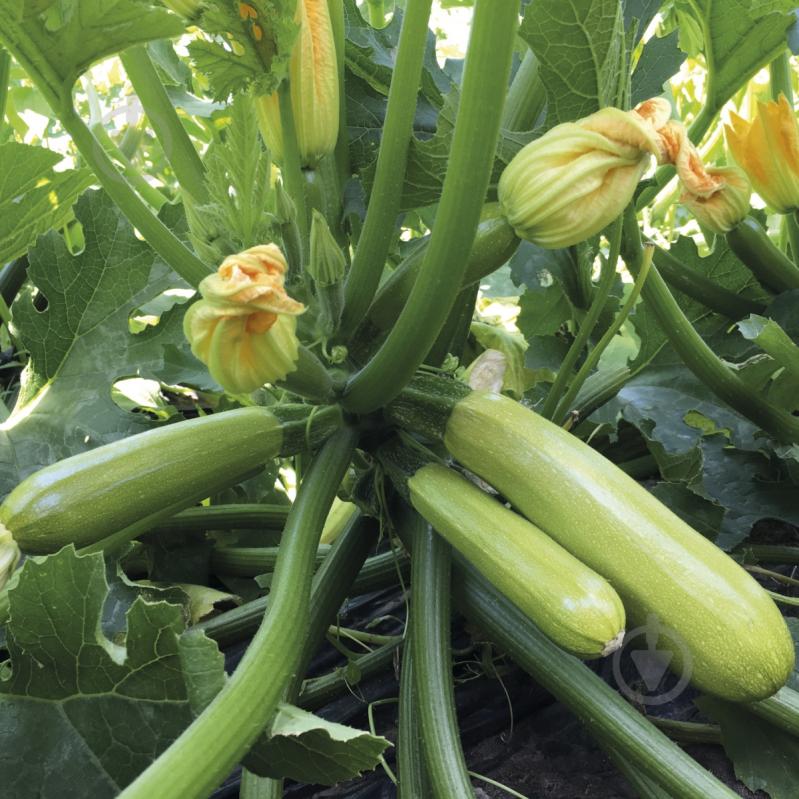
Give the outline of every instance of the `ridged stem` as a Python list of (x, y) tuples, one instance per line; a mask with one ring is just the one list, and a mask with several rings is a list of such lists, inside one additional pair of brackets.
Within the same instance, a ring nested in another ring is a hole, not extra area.
[(305, 181), (302, 170), (290, 93), (288, 82), (284, 81), (278, 91), (283, 148), (283, 155), (280, 167), (284, 187), (293, 200), (296, 211), (296, 223), (299, 231), (302, 248), (303, 265), (308, 256), (310, 228), (310, 221), (305, 192)]
[(133, 226), (137, 229), (152, 248), (182, 277), (195, 288), (210, 271), (151, 211), (116, 168), (108, 155), (76, 112), (71, 108), (62, 112), (59, 118), (65, 130), (71, 137), (81, 155), (92, 169), (101, 185)]
[(616, 269), (620, 252), (622, 229), (622, 220), (620, 217), (613, 225), (610, 235), (610, 246), (608, 258), (603, 261), (599, 282), (589, 308), (569, 349), (558, 370), (555, 380), (550, 388), (540, 412), (545, 419), (553, 419), (557, 407), (562, 401), (563, 393), (566, 389), (574, 367), (587, 344), (610, 294), (616, 275)]
[(377, 409), (395, 397), (423, 361), (448, 316), (462, 283), (477, 228), (493, 162), (518, 19), (519, 6), (517, 0), (476, 0), (462, 84), (462, 90), (442, 194), (423, 266), (401, 315), (374, 357), (348, 384), (342, 401), (350, 411), (365, 413)]
[(403, 18), (396, 60), (390, 86), (385, 121), (382, 132), (374, 179), (363, 227), (355, 251), (345, 290), (345, 305), (340, 329), (343, 337), (348, 337), (363, 318), (378, 286), (395, 232), (396, 222), (399, 213), (409, 144), (412, 133), (428, 30), (428, 23), (432, 0), (408, 0)]
[(527, 131), (532, 129), (546, 104), (546, 92), (539, 73), (539, 62), (532, 50), (528, 49), (525, 53), (510, 86), (506, 100), (502, 121), (502, 128), (511, 131)]
[(4, 126), (8, 94), (10, 75), (11, 59), (10, 55), (6, 49), (0, 45), (0, 131)]
[(303, 653), (305, 630), (310, 615), (310, 594), (314, 555), (327, 514), (353, 454), (357, 439), (355, 431), (344, 429), (325, 444), (308, 470), (288, 519), (270, 593), (270, 610), (236, 670), (213, 701), (160, 757), (119, 795), (124, 799), (205, 799), (247, 751), (269, 721), (299, 665)]
[(152, 531), (153, 535), (189, 532), (203, 532), (212, 530), (248, 529), (281, 530), (285, 524), (290, 509), (290, 505), (262, 504), (249, 503), (247, 504), (225, 504), (195, 507), (183, 511), (172, 518), (162, 522)]
[(671, 287), (685, 294), (710, 309), (732, 320), (738, 320), (753, 313), (762, 314), (766, 307), (764, 303), (743, 297), (719, 285), (695, 269), (687, 267), (669, 251), (657, 247), (654, 254), (654, 262), (662, 276)]
[(397, 755), (398, 799), (419, 799), (430, 795), (429, 780), (420, 741), (419, 702), (414, 681), (413, 648), (409, 636), (403, 648), (400, 680), (397, 737)]
[(780, 728), (795, 736), (799, 736), (799, 692), (788, 687), (783, 687), (776, 694), (769, 698), (746, 706), (749, 710)]
[(120, 56), (121, 61), (154, 131), (182, 189), (190, 195), (194, 201), (201, 203), (207, 200), (207, 189), (205, 184), (203, 164), (170, 99), (144, 46), (140, 45), (121, 51)]
[[(755, 423), (779, 440), (792, 443), (799, 442), (799, 419), (770, 404), (747, 385), (729, 368), (703, 340), (683, 312), (656, 269), (652, 268), (643, 290), (644, 300), (657, 319), (661, 329), (688, 368), (717, 396), (738, 412)], [(638, 225), (634, 210), (630, 207), (625, 214), (623, 253), (628, 268), (635, 278), (639, 275), (643, 258), (643, 252)]]
[(328, 0), (328, 9), (335, 42), (339, 85), (339, 132), (334, 156), (338, 175), (339, 190), (345, 185), (351, 174), (349, 155), (349, 145), (345, 84), (345, 50), (346, 42), (343, 0)]
[(552, 417), (557, 423), (561, 423), (564, 417), (571, 407), (580, 390), (591, 372), (595, 367), (602, 354), (614, 338), (631, 312), (637, 301), (647, 277), (652, 261), (652, 248), (648, 246), (642, 266), (628, 297), (610, 325), (597, 343), (588, 354), (571, 383), (565, 395), (558, 405), (557, 409)]
[(799, 288), (799, 268), (772, 242), (767, 233), (759, 223), (751, 217), (748, 217), (726, 234), (726, 241), (735, 254), (754, 275), (759, 281), (775, 291), (780, 292)]
[(419, 722), (423, 752), (434, 799), (466, 799), (474, 794), (460, 740), (454, 700), (450, 637), (450, 577), (451, 551), (449, 545), (419, 516), (411, 524), (413, 542), (410, 632), (414, 656), (414, 684), (418, 702)]

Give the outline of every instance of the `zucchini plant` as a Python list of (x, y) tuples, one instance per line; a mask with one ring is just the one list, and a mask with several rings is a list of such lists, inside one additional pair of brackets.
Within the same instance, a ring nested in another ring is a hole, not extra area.
[[(477, 780), (519, 797), (523, 788), (476, 773), (458, 723), (464, 673), (477, 672), (499, 692), (510, 660), (575, 716), (639, 796), (732, 797), (742, 786), (676, 746), (685, 739), (721, 743), (743, 785), (781, 799), (799, 793), (796, 563), (799, 550), (799, 128), (795, 108), (795, 10), (792, 2), (722, 4), (703, 0), (403, 0), (117, 0), (0, 0), (0, 675), (0, 779), (8, 796), (203, 799), (237, 786), (242, 799), (295, 795), (286, 780), (335, 786), (379, 767), (404, 799), (474, 797)], [(369, 732), (311, 713), (373, 676), (395, 685), (368, 709)], [(341, 623), (342, 604), (380, 591), (397, 602), (362, 630)], [(373, 708), (395, 712), (396, 748), (376, 730)]]

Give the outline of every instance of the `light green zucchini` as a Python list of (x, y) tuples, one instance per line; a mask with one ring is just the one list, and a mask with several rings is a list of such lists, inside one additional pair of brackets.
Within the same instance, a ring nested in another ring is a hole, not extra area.
[(0, 505), (0, 539), (6, 552), (15, 545), (25, 553), (50, 553), (69, 543), (82, 548), (111, 537), (132, 537), (157, 522), (237, 482), (277, 456), (289, 454), (319, 443), (341, 425), (341, 412), (335, 407), (312, 413), (308, 406), (282, 406), (269, 410), (262, 407), (243, 408), (180, 422), (138, 434), (76, 455), (46, 467), (25, 478)]
[(407, 481), (411, 504), (434, 528), (546, 634), (561, 647), (582, 657), (589, 658), (607, 655), (620, 646), (624, 635), (625, 613), (620, 598), (608, 582), (578, 560), (530, 522), (507, 508), (451, 469), (432, 462), (417, 470)]
[(753, 701), (770, 696), (784, 685), (794, 666), (794, 647), (783, 617), (768, 595), (751, 576), (714, 544), (693, 529), (615, 465), (577, 438), (509, 398), (489, 393), (473, 392), (455, 402), (443, 426), (443, 440), (448, 450), (458, 461), (499, 490), (514, 506), (580, 560), (608, 579), (624, 601), (629, 619), (642, 626), (653, 614), (679, 641), (663, 636), (659, 644), (673, 651), (675, 667), (703, 691), (734, 701)]

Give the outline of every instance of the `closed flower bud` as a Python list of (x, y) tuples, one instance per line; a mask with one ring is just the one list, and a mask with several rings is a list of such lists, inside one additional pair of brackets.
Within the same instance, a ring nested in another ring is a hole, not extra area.
[[(508, 221), (520, 237), (546, 248), (558, 248), (570, 246), (597, 234), (619, 215), (631, 200), (637, 184), (653, 156), (660, 156), (661, 147), (655, 124), (647, 116), (614, 108), (606, 108), (577, 122), (558, 125), (520, 150), (503, 172), (498, 185), (498, 197)], [(660, 125), (663, 109), (656, 104), (651, 108)]]
[(184, 332), (196, 357), (206, 364), (212, 376), (223, 388), (233, 393), (248, 393), (268, 382), (281, 381), (296, 368), (299, 350), (295, 316), (304, 312), (305, 306), (287, 295), (284, 288), (286, 262), (280, 249), (274, 243), (254, 247), (225, 259), (218, 271), (202, 280), (199, 289), (203, 299), (191, 306), (184, 317)]
[(314, 209), (312, 213), (312, 221), (310, 237), (310, 261), (308, 267), (308, 271), (318, 286), (329, 286), (340, 282), (344, 277), (346, 266), (346, 260), (343, 252), (330, 231), (326, 219), (318, 210)]
[(705, 170), (717, 186), (710, 194), (693, 194), (687, 187), (679, 201), (690, 210), (702, 227), (718, 235), (724, 234), (740, 223), (748, 214), (750, 207), (751, 185), (745, 172), (733, 166), (711, 167)]
[(759, 102), (756, 118), (748, 121), (733, 113), (725, 130), (727, 142), (735, 160), (747, 173), (754, 189), (770, 207), (781, 213), (787, 213), (799, 207), (799, 128), (793, 110), (783, 94), (778, 101)]
[[(295, 20), (299, 26), (298, 36), (293, 48), (289, 64), (290, 96), (300, 158), (303, 166), (313, 166), (323, 157), (334, 150), (338, 136), (339, 120), (339, 82), (335, 43), (327, 0), (297, 0)], [(275, 160), (281, 161), (283, 156), (283, 144), (279, 101), (277, 93), (257, 99), (259, 123), (264, 138)]]

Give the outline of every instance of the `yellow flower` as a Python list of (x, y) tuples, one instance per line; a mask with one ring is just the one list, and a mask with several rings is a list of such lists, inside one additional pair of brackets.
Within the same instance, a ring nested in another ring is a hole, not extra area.
[(598, 233), (619, 215), (631, 200), (636, 186), (651, 160), (651, 156), (661, 156), (661, 146), (657, 128), (669, 117), (661, 102), (649, 101), (647, 107), (639, 107), (639, 111), (626, 112), (616, 108), (605, 108), (577, 122), (560, 124), (523, 148), (506, 167), (499, 181), (498, 196), (507, 219), (519, 236), (547, 248), (558, 248), (573, 245)]
[[(293, 48), (289, 66), (290, 96), (300, 158), (304, 166), (313, 166), (320, 159), (334, 150), (338, 136), (339, 120), (339, 79), (334, 38), (327, 0), (297, 0), (295, 19), (299, 26), (298, 38)], [(277, 161), (282, 161), (283, 143), (278, 94), (258, 98), (257, 107), (261, 130), (268, 147)]]
[(748, 214), (750, 207), (751, 184), (745, 172), (735, 166), (709, 167), (705, 172), (716, 187), (710, 194), (694, 194), (687, 186), (679, 201), (692, 212), (700, 224), (712, 232), (720, 235), (726, 233), (741, 222)]
[(799, 128), (792, 109), (785, 96), (781, 95), (778, 101), (759, 102), (756, 118), (749, 122), (733, 112), (730, 116), (730, 122), (725, 127), (727, 143), (735, 160), (747, 173), (755, 190), (771, 208), (781, 213), (787, 213), (799, 207)]
[(305, 306), (288, 296), (284, 288), (286, 262), (280, 249), (274, 243), (254, 247), (225, 259), (216, 272), (202, 280), (198, 288), (203, 298), (190, 307), (184, 318), (184, 332), (194, 354), (207, 365), (213, 378), (228, 391), (235, 393), (248, 393), (268, 382), (280, 381), (297, 368), (299, 345), (296, 335), (296, 316), (304, 312)]

